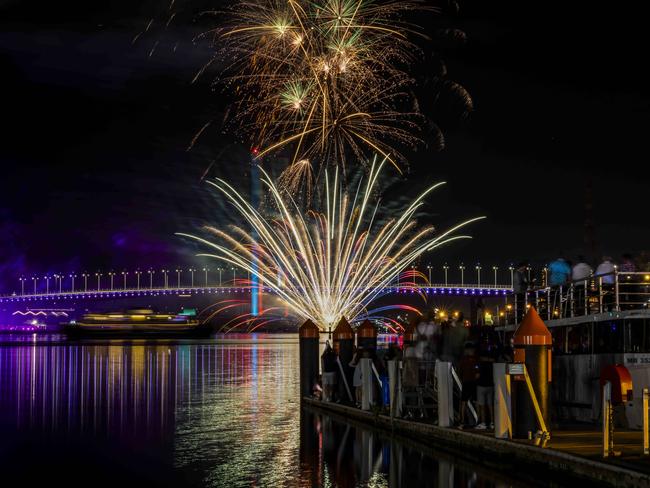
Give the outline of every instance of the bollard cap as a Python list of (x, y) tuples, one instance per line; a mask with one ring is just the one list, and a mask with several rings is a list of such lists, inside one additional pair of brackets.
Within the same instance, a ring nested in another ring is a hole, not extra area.
[(357, 334), (358, 338), (377, 338), (377, 331), (373, 324), (368, 320), (366, 319), (357, 330)]
[(320, 330), (310, 319), (307, 319), (299, 329), (299, 338), (318, 338)]
[(538, 345), (552, 345), (552, 336), (547, 327), (538, 314), (534, 307), (531, 306), (527, 312), (519, 326), (516, 330), (513, 336), (513, 342), (515, 346)]
[(333, 340), (335, 341), (346, 340), (350, 340), (354, 338), (354, 334), (352, 329), (345, 317), (342, 317), (333, 332)]

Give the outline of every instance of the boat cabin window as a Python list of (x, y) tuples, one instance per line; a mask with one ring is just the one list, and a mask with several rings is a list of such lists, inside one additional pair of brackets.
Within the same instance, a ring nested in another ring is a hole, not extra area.
[(594, 324), (594, 347), (593, 352), (597, 354), (608, 353), (622, 353), (624, 349), (624, 324), (620, 321), (607, 321)]
[(587, 324), (576, 325), (578, 326), (551, 327), (551, 333), (553, 337), (553, 352), (558, 355), (575, 354), (587, 354), (591, 353), (591, 346), (592, 342), (591, 333), (591, 326)]
[(625, 353), (650, 352), (650, 319), (629, 319), (625, 321)]

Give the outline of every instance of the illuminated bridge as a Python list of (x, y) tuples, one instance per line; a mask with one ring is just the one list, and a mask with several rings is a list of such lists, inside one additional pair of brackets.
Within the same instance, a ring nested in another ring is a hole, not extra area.
[[(239, 277), (235, 268), (199, 269), (192, 268), (186, 269), (177, 268), (160, 270), (83, 273), (59, 273), (28, 277), (22, 276), (17, 281), (15, 291), (0, 295), (0, 303), (46, 301), (58, 301), (87, 299), (98, 300), (145, 296), (172, 296), (189, 297), (199, 295), (216, 295), (243, 296), (258, 293), (272, 293), (272, 289), (252, 283), (249, 276), (243, 276), (240, 269)], [(453, 267), (446, 265), (436, 268), (429, 265), (423, 270), (414, 266), (389, 286), (383, 289), (381, 294), (420, 293), (428, 295), (504, 297), (512, 292), (514, 267), (503, 268), (500, 276), (498, 266), (489, 267), (487, 278), (482, 266), (467, 267), (463, 265)], [(506, 284), (499, 281), (503, 274), (507, 274)]]

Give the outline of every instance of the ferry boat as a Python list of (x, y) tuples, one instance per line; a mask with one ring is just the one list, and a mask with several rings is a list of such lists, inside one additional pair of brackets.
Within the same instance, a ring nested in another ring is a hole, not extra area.
[[(526, 295), (524, 307), (534, 306), (548, 327), (553, 337), (553, 361), (551, 392), (557, 420), (596, 422), (601, 418), (601, 404), (600, 379), (604, 367), (622, 364), (629, 370), (633, 385), (633, 394), (625, 404), (625, 416), (630, 428), (639, 428), (642, 423), (642, 388), (650, 388), (650, 272), (622, 272), (616, 271), (602, 275), (594, 275), (587, 279), (572, 282), (560, 287), (547, 287), (531, 290)], [(513, 322), (496, 328), (509, 340), (516, 328), (514, 317), (520, 315), (514, 312)]]
[(147, 336), (173, 336), (196, 335), (207, 335), (212, 331), (206, 324), (202, 324), (196, 317), (196, 309), (183, 309), (179, 314), (166, 314), (156, 313), (150, 309), (132, 309), (124, 312), (106, 313), (86, 313), (80, 321), (72, 321), (65, 326), (65, 332), (71, 335), (107, 335), (130, 336), (134, 335)]

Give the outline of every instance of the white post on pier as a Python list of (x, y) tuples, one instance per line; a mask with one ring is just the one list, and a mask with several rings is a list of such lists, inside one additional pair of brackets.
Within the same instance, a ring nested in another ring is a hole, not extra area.
[(451, 369), (451, 363), (447, 362), (437, 361), (435, 365), (435, 369), (438, 391), (438, 425), (441, 427), (451, 427), (453, 424), (453, 383)]
[(373, 403), (373, 385), (372, 360), (369, 358), (362, 358), (360, 362), (362, 381), (362, 397), (361, 406), (362, 410), (370, 410), (370, 407)]

